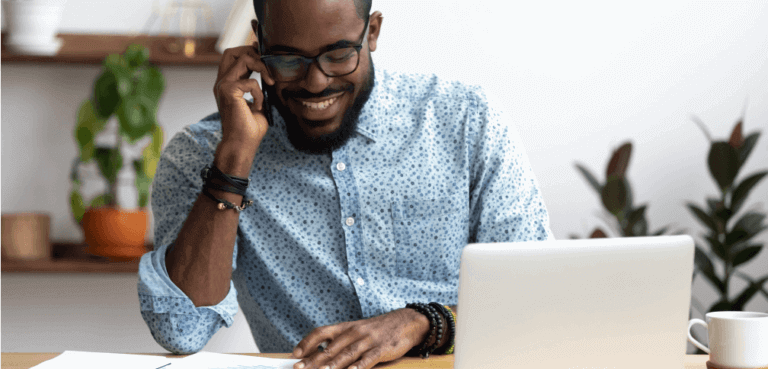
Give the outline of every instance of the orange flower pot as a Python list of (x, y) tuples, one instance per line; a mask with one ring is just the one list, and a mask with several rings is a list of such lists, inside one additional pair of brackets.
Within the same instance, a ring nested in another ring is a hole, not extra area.
[(88, 253), (95, 255), (105, 257), (113, 261), (125, 261), (139, 258), (146, 252), (145, 237), (148, 226), (148, 212), (143, 209), (132, 211), (121, 210), (113, 208), (104, 207), (102, 208), (91, 208), (85, 211), (82, 221), (82, 226)]

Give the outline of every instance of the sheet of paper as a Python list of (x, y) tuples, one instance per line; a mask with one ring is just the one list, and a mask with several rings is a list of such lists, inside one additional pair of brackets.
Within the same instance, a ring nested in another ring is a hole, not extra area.
[(293, 365), (300, 359), (279, 359), (230, 354), (223, 354), (202, 351), (186, 357), (174, 362), (168, 369), (267, 369), (292, 369)]
[(127, 368), (140, 369), (145, 368), (150, 369), (154, 369), (166, 366), (162, 369), (170, 369), (173, 365), (167, 365), (183, 360), (178, 358), (166, 358), (162, 356), (158, 356), (126, 354), (118, 354), (94, 352), (70, 351), (66, 351), (58, 356), (33, 367), (37, 369), (68, 368), (93, 369), (113, 368), (120, 369), (129, 369)]

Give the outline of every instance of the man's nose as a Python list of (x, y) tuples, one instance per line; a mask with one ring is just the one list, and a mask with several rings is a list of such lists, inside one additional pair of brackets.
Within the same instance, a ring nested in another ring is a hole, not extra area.
[(316, 61), (310, 65), (304, 78), (301, 82), (301, 86), (306, 90), (312, 93), (319, 93), (325, 90), (329, 85), (331, 81), (331, 78), (325, 75), (319, 67)]

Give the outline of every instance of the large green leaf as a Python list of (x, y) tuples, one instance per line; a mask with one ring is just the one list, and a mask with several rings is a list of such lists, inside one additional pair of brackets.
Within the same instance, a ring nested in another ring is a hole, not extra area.
[(575, 164), (576, 168), (579, 170), (582, 175), (588, 182), (595, 191), (599, 194), (601, 193), (602, 187), (598, 181), (592, 173), (585, 167), (579, 164)]
[(767, 215), (755, 212), (748, 212), (741, 217), (734, 225), (731, 231), (726, 234), (726, 245), (732, 245), (738, 242), (745, 242), (766, 229), (766, 228), (762, 223), (766, 216)]
[(696, 217), (701, 223), (710, 229), (713, 233), (717, 233), (718, 228), (714, 220), (706, 213), (695, 204), (689, 202), (687, 206), (689, 209)]
[(759, 254), (762, 248), (762, 245), (758, 246), (748, 246), (746, 247), (735, 255), (732, 262), (734, 268), (749, 261), (753, 258)]
[(754, 174), (745, 179), (740, 183), (738, 184), (733, 192), (731, 203), (731, 210), (734, 214), (738, 212), (745, 201), (749, 193), (758, 182), (764, 177), (768, 175), (768, 171), (762, 171)]
[(136, 93), (145, 96), (151, 100), (155, 109), (155, 111), (165, 87), (165, 80), (163, 75), (157, 67), (151, 66), (150, 67), (144, 68), (137, 74), (137, 86)]
[(94, 153), (94, 156), (97, 162), (100, 172), (110, 185), (116, 184), (118, 173), (122, 167), (123, 159), (118, 149), (114, 148), (109, 148), (97, 147)]
[(117, 81), (114, 74), (109, 71), (104, 71), (97, 80), (94, 86), (94, 92), (93, 99), (95, 110), (99, 117), (103, 119), (109, 118), (115, 111), (120, 103), (120, 95), (118, 91)]
[(86, 99), (81, 105), (78, 111), (78, 118), (77, 125), (75, 129), (75, 135), (80, 151), (80, 161), (87, 162), (93, 157), (94, 144), (94, 140), (97, 134), (105, 127), (107, 120), (97, 116), (91, 99)]
[(632, 149), (632, 146), (631, 142), (626, 142), (613, 152), (612, 156), (606, 169), (606, 178), (613, 176), (622, 177), (626, 176), (626, 171), (628, 167)]
[(738, 173), (740, 166), (738, 151), (726, 142), (722, 141), (712, 143), (708, 158), (709, 169), (711, 174), (718, 184), (721, 191), (725, 192), (726, 189), (731, 186)]
[(124, 53), (124, 57), (127, 62), (129, 66), (134, 68), (144, 64), (148, 60), (149, 56), (149, 50), (145, 47), (139, 44), (130, 44), (126, 49)]
[(158, 125), (154, 125), (152, 131), (152, 140), (142, 152), (143, 165), (142, 167), (145, 174), (149, 179), (153, 179), (156, 172), (156, 169), (159, 162), (162, 148), (163, 138), (163, 133), (162, 128)]
[(133, 87), (131, 82), (132, 78), (132, 69), (122, 55), (116, 54), (109, 54), (104, 62), (105, 73), (111, 73), (115, 80), (117, 93), (121, 98), (125, 98), (127, 96), (132, 95)]
[(81, 223), (85, 212), (85, 207), (84, 203), (83, 198), (79, 190), (76, 189), (71, 192), (70, 197), (70, 206), (74, 217), (77, 223)]
[(700, 249), (697, 245), (695, 248), (695, 256), (694, 261), (697, 268), (712, 285), (718, 290), (722, 292), (725, 290), (724, 284), (717, 276), (715, 272), (713, 264), (705, 252)]
[(130, 142), (134, 143), (151, 131), (155, 122), (153, 111), (146, 105), (148, 98), (141, 96), (131, 96), (123, 99), (122, 103), (117, 110), (117, 115), (119, 119), (120, 132), (128, 138)]
[(748, 135), (744, 141), (744, 143), (739, 150), (739, 164), (742, 165), (746, 161), (755, 145), (761, 133), (757, 132)]
[(625, 208), (627, 201), (627, 184), (625, 178), (612, 176), (608, 178), (606, 185), (602, 188), (601, 195), (602, 203), (609, 212), (615, 215), (617, 214)]

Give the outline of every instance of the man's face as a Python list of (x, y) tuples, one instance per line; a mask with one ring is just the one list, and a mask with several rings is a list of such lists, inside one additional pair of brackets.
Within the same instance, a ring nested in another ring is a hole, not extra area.
[[(289, 139), (297, 149), (311, 153), (324, 153), (341, 146), (353, 133), (359, 113), (369, 96), (373, 83), (373, 66), (369, 55), (375, 48), (382, 17), (379, 11), (370, 16), (369, 29), (365, 33), (359, 55), (359, 65), (353, 73), (338, 77), (328, 77), (318, 67), (316, 62), (310, 65), (303, 79), (289, 82), (277, 82), (274, 86), (264, 85), (264, 89), (269, 96), (270, 103), (276, 107), (286, 122)], [(344, 41), (354, 44), (358, 43), (365, 27), (365, 21), (358, 17), (353, 0), (283, 0), (265, 2), (265, 21), (261, 26), (264, 55), (292, 54), (313, 57)], [(253, 22), (255, 33), (257, 24)]]

